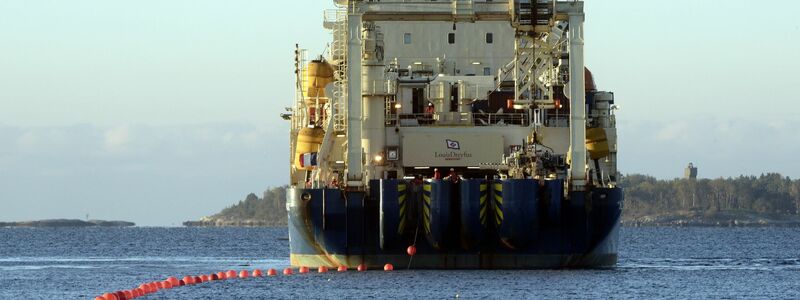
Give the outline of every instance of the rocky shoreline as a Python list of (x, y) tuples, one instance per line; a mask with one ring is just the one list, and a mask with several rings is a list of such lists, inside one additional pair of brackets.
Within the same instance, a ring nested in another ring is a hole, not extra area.
[(245, 219), (240, 220), (236, 219), (227, 219), (207, 218), (209, 217), (196, 221), (186, 221), (182, 223), (186, 227), (286, 227), (287, 225), (286, 220), (267, 220)]
[(13, 222), (0, 222), (0, 228), (5, 227), (42, 228), (74, 228), (97, 227), (132, 227), (137, 225), (133, 222), (121, 221), (91, 220), (86, 221), (74, 219), (52, 219), (48, 220), (27, 221)]
[(673, 227), (800, 227), (800, 217), (793, 215), (759, 214), (751, 212), (728, 211), (709, 213), (705, 212), (678, 212), (674, 213), (642, 216), (630, 218), (623, 218), (622, 225), (630, 227), (645, 227), (649, 226), (656, 227), (660, 226)]

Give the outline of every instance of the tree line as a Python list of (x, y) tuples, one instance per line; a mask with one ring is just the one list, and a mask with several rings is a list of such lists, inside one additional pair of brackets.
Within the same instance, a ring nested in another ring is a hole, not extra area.
[(625, 188), (624, 214), (629, 217), (670, 213), (681, 211), (749, 211), (763, 214), (796, 215), (800, 214), (800, 180), (794, 180), (776, 173), (769, 173), (758, 176), (743, 176), (728, 178), (706, 179), (683, 179), (659, 180), (651, 176), (638, 174), (623, 176), (619, 184)]
[(263, 196), (260, 198), (256, 195), (252, 193), (248, 194), (243, 200), (224, 209), (218, 213), (197, 221), (187, 221), (183, 223), (186, 226), (233, 226), (237, 227), (246, 226), (286, 226), (287, 222), (287, 215), (285, 206), (286, 200), (286, 192), (287, 186), (283, 186), (269, 189), (263, 192)]

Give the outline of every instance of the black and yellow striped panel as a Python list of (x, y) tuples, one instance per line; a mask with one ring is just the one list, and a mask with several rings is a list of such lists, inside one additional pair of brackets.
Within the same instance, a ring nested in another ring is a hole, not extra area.
[(406, 198), (406, 185), (402, 183), (398, 185), (398, 195), (399, 217), (399, 223), (397, 231), (401, 235), (404, 231), (406, 223), (406, 209), (407, 205)]
[(481, 224), (485, 227), (487, 226), (488, 201), (488, 185), (484, 183), (480, 185), (480, 220)]
[(431, 221), (431, 190), (432, 186), (427, 183), (423, 185), (423, 220), (424, 228), (427, 233), (431, 233), (430, 223)]
[(494, 197), (495, 215), (496, 225), (499, 226), (502, 224), (504, 218), (503, 211), (503, 183), (494, 183)]

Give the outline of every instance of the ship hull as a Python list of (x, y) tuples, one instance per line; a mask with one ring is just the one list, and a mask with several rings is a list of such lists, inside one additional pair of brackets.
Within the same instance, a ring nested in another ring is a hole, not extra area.
[[(385, 264), (420, 269), (510, 269), (607, 268), (617, 264), (619, 220), (621, 215), (622, 191), (618, 188), (596, 188), (589, 192), (573, 192), (564, 197), (562, 181), (542, 183), (531, 180), (481, 181), (464, 181), (456, 184), (444, 181), (433, 181), (422, 184), (393, 180), (370, 181), (370, 193), (335, 189), (289, 188), (287, 195), (287, 209), (289, 216), (290, 258), (293, 266), (341, 266), (354, 267), (362, 263), (371, 268), (382, 268)], [(412, 257), (406, 254), (406, 248), (414, 244), (418, 252)]]

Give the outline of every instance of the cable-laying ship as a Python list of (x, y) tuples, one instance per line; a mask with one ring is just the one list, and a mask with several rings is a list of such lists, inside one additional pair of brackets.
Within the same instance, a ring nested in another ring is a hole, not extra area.
[[(297, 101), (281, 116), (290, 121), (290, 188), (287, 195), (291, 264), (297, 266), (382, 266), (386, 263), (417, 268), (538, 268), (611, 267), (617, 263), (618, 232), (623, 194), (618, 182), (614, 93), (597, 91), (590, 72), (584, 67), (583, 1), (512, 0), (508, 1), (335, 0), (336, 9), (325, 12), (324, 25), (334, 36), (325, 54), (308, 61), (305, 49), (296, 49)], [(405, 252), (411, 244), (419, 251), (412, 258)]]

